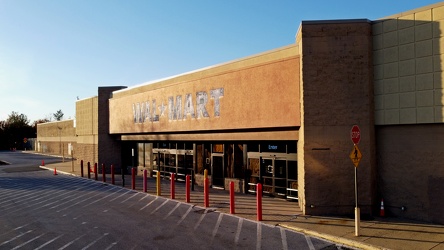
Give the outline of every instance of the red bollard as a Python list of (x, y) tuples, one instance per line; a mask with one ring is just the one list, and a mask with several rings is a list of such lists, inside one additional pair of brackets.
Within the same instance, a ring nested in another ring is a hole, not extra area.
[(175, 199), (175, 175), (176, 174), (172, 173), (170, 175), (170, 195), (171, 199)]
[(257, 221), (262, 221), (262, 184), (258, 183), (257, 186), (256, 190), (257, 198)]
[(98, 174), (97, 167), (97, 163), (94, 163), (94, 170), (95, 180), (98, 181)]
[(83, 161), (82, 159), (80, 163), (81, 173), (81, 177), (84, 177)]
[(110, 166), (111, 170), (110, 169), (111, 173), (111, 182), (113, 186), (115, 184), (114, 171), (114, 165), (112, 165)]
[(132, 177), (132, 189), (135, 190), (135, 168), (133, 168), (131, 169)]
[(106, 182), (106, 171), (105, 166), (102, 162), (102, 180), (105, 184)]
[(186, 203), (190, 203), (190, 176), (188, 175), (186, 175)]
[(91, 177), (91, 169), (90, 162), (87, 162), (87, 166), (88, 170), (87, 168), (88, 175), (88, 179), (92, 178)]
[(230, 214), (235, 214), (235, 207), (234, 190), (234, 183), (232, 180), (230, 183)]
[(45, 166), (44, 160), (42, 160), (42, 166)]
[(208, 178), (205, 178), (204, 181), (204, 207), (209, 207), (209, 182)]
[(143, 192), (147, 192), (147, 171), (146, 168), (143, 172)]

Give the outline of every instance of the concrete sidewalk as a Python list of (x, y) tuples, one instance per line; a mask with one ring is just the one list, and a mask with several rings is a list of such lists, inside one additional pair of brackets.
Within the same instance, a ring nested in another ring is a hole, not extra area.
[[(392, 218), (378, 218), (367, 221), (361, 221), (360, 236), (355, 237), (354, 219), (312, 216), (303, 215), (298, 203), (264, 196), (263, 201), (263, 223), (280, 226), (350, 247), (361, 249), (423, 249), (444, 250), (444, 225), (426, 224)], [(253, 220), (257, 220), (256, 207), (256, 197), (251, 195), (235, 193), (235, 212), (237, 216)], [(210, 208), (225, 213), (230, 213), (229, 192), (225, 190), (210, 189)], [(58, 174), (68, 174), (80, 177), (80, 165), (74, 164), (70, 161), (42, 166), (41, 167), (53, 172), (55, 168)], [(203, 207), (203, 188), (196, 185), (191, 193), (191, 203)], [(175, 182), (175, 199), (185, 202), (185, 183)], [(170, 181), (165, 179), (161, 183), (162, 197), (170, 197)], [(148, 178), (148, 193), (156, 195), (155, 178)], [(136, 176), (136, 189), (142, 192), (142, 177)], [(131, 188), (131, 175), (125, 175), (125, 188)], [(122, 185), (122, 179), (120, 175), (115, 175), (115, 185)], [(102, 175), (98, 174), (98, 181), (102, 181)], [(107, 175), (107, 182), (111, 182), (111, 177)], [(86, 165), (84, 174), (87, 179)], [(90, 178), (95, 179), (92, 172)]]

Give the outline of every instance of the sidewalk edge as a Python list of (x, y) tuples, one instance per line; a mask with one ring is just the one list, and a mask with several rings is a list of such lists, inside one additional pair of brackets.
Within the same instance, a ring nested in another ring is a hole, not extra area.
[[(57, 173), (74, 176), (78, 176), (75, 174), (71, 173), (57, 170)], [(39, 166), (39, 168), (47, 170), (54, 171), (54, 168), (50, 168), (45, 166)]]
[(340, 244), (351, 247), (368, 250), (379, 250), (383, 249), (385, 250), (389, 248), (386, 248), (380, 247), (349, 239), (337, 236), (321, 233), (314, 231), (297, 227), (292, 226), (284, 224), (278, 224), (278, 226), (308, 235), (323, 239)]

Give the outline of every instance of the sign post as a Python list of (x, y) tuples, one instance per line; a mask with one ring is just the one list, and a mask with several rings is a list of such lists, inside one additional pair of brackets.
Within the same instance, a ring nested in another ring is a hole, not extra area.
[(351, 130), (351, 139), (354, 144), (353, 150), (352, 151), (349, 156), (353, 163), (355, 167), (355, 236), (359, 236), (360, 224), (360, 210), (358, 206), (358, 191), (357, 172), (357, 168), (362, 157), (362, 155), (357, 145), (360, 141), (361, 137), (360, 136), (361, 134), (359, 126), (355, 125), (354, 125)]

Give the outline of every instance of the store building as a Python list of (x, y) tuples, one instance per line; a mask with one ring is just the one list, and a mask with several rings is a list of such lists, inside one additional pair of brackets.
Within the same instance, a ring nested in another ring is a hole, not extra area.
[(234, 181), (239, 192), (255, 193), (255, 184), (262, 183), (266, 194), (295, 201), (306, 215), (351, 215), (355, 206), (354, 181), (355, 166), (350, 158), (355, 149), (349, 133), (353, 125), (359, 125), (361, 133), (358, 147), (362, 156), (357, 167), (359, 206), (363, 215), (378, 215), (380, 202), (384, 198), (386, 215), (440, 223), (444, 223), (444, 169), (441, 165), (444, 156), (441, 144), (444, 134), (444, 67), (441, 62), (444, 49), (444, 2), (374, 21), (363, 19), (301, 22), (294, 44), (245, 58), (132, 87), (100, 87), (98, 97), (77, 101), (77, 144), (91, 148), (83, 151), (85, 156), (93, 150), (92, 161), (119, 165), (124, 168), (135, 166), (153, 173), (160, 171), (163, 177), (175, 172), (179, 182), (187, 174), (193, 175), (196, 184), (201, 184), (204, 169), (208, 169), (212, 188), (227, 188), (229, 181)]

